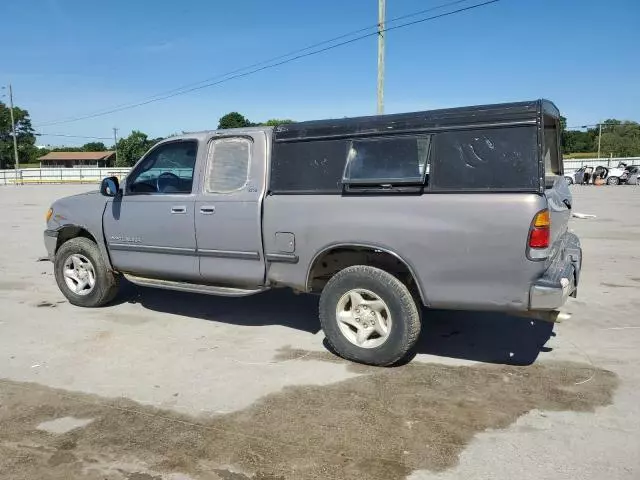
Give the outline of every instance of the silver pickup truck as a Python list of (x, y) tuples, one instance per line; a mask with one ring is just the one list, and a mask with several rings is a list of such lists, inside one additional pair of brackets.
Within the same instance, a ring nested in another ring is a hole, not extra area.
[(582, 259), (579, 239), (567, 230), (572, 199), (564, 178), (559, 142), (559, 111), (549, 100), (534, 101), (379, 116), (303, 122), (275, 127), (258, 127), (187, 134), (167, 139), (152, 147), (120, 184), (115, 176), (104, 179), (99, 191), (59, 199), (49, 209), (44, 239), (60, 290), (72, 304), (87, 307), (102, 307), (115, 297), (122, 276), (136, 285), (227, 296), (245, 296), (280, 287), (320, 294), (319, 316), (326, 338), (337, 353), (354, 361), (387, 366), (400, 360), (413, 348), (421, 329), (422, 306), (446, 309), (507, 311), (553, 322), (568, 297), (576, 294)]

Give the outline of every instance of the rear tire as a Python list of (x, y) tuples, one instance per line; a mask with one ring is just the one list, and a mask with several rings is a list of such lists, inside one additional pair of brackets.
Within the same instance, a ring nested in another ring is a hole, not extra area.
[[(95, 242), (85, 237), (78, 237), (67, 241), (57, 250), (54, 261), (54, 273), (58, 287), (71, 304), (78, 306), (93, 308), (102, 306), (114, 299), (118, 292), (120, 277), (108, 269)], [(69, 274), (70, 266), (74, 264), (74, 260), (83, 263), (81, 267), (82, 273), (82, 281), (88, 283), (84, 289), (77, 288), (78, 281), (73, 278), (78, 278), (78, 274)], [(88, 284), (90, 278), (93, 285)]]
[[(391, 365), (403, 359), (414, 346), (418, 338), (421, 328), (420, 309), (408, 288), (397, 278), (385, 271), (371, 266), (359, 265), (345, 268), (332, 277), (322, 291), (319, 310), (320, 322), (330, 347), (339, 355), (349, 360), (372, 365), (383, 366)], [(361, 328), (366, 332), (360, 336)]]
[(606, 182), (608, 186), (609, 185), (617, 185), (621, 182), (620, 181), (618, 177), (609, 177)]

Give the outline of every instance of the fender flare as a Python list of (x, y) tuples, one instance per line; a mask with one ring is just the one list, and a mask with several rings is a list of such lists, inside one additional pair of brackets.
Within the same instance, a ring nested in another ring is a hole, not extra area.
[(71, 223), (61, 225), (54, 230), (58, 232), (58, 241), (56, 245), (56, 253), (62, 244), (60, 242), (60, 233), (71, 230), (76, 232), (76, 234), (71, 235), (64, 241), (81, 236), (86, 236), (77, 233), (86, 232), (90, 238), (92, 240), (96, 243), (105, 263), (109, 270), (113, 271), (113, 269), (108, 251), (104, 239), (102, 235), (97, 235), (84, 225)]
[(305, 285), (306, 290), (310, 291), (311, 272), (317, 261), (323, 255), (331, 250), (338, 248), (351, 248), (377, 250), (393, 256), (405, 266), (411, 275), (415, 283), (423, 305), (428, 306), (427, 298), (424, 293), (424, 289), (420, 280), (410, 262), (406, 261), (403, 257), (391, 249), (387, 247), (380, 245), (368, 243), (350, 242), (341, 242), (328, 245), (317, 251), (309, 263), (306, 274)]

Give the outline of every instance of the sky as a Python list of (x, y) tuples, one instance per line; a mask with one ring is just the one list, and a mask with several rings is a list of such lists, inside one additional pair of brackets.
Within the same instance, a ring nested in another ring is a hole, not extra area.
[[(377, 40), (375, 36), (212, 87), (143, 106), (89, 119), (55, 125), (44, 124), (102, 111), (119, 105), (138, 102), (156, 94), (231, 71), (377, 23), (377, 0), (184, 0), (178, 1), (156, 0), (25, 0), (0, 2), (2, 60), (0, 64), (0, 85), (13, 84), (15, 105), (28, 110), (38, 133), (112, 138), (114, 126), (122, 137), (137, 129), (152, 137), (216, 128), (221, 115), (236, 110), (255, 122), (276, 118), (300, 120), (376, 114)], [(608, 118), (640, 120), (640, 2), (636, 0), (502, 0), (490, 5), (388, 32), (386, 39), (385, 113), (392, 113), (468, 105), (546, 98), (555, 102), (572, 126), (593, 124)], [(387, 0), (387, 20), (452, 1), (448, 0)], [(38, 145), (80, 145), (92, 139), (41, 135)], [(482, 2), (471, 0), (406, 20), (413, 20)]]

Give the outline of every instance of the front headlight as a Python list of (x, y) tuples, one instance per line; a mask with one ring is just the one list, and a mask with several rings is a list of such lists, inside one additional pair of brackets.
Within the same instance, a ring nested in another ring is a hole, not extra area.
[(45, 216), (45, 219), (47, 223), (48, 223), (53, 214), (53, 209), (51, 208), (49, 208)]

